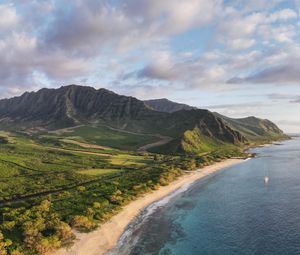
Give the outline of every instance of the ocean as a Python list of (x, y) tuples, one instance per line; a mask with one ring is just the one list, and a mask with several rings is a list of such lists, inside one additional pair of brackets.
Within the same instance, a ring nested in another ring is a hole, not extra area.
[[(185, 187), (160, 201), (146, 208), (141, 214), (127, 229), (121, 238), (116, 249), (109, 254), (128, 255), (146, 255), (150, 254), (173, 255), (256, 255), (296, 255), (300, 254), (300, 137), (270, 146), (253, 149), (257, 157), (225, 169)], [(269, 183), (264, 182), (264, 176), (269, 176)]]

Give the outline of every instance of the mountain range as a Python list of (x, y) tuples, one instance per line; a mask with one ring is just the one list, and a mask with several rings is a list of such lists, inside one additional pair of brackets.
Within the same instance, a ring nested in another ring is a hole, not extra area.
[(205, 151), (209, 147), (230, 144), (238, 146), (259, 141), (275, 140), (286, 136), (272, 121), (252, 117), (235, 119), (202, 109), (183, 104), (180, 104), (164, 99), (141, 101), (134, 97), (119, 95), (106, 89), (97, 89), (85, 86), (70, 85), (54, 89), (42, 89), (36, 92), (27, 92), (20, 96), (7, 99), (0, 100), (0, 128), (23, 131), (28, 129), (45, 130), (50, 130), (81, 125), (106, 125), (120, 130), (166, 136), (172, 138), (167, 144), (160, 146), (174, 153), (182, 152), (189, 153), (196, 153)]
[(146, 100), (144, 101), (147, 106), (154, 110), (162, 112), (166, 112), (170, 113), (175, 112), (181, 110), (188, 110), (197, 109), (196, 107), (190, 106), (185, 104), (179, 103), (174, 102), (164, 98), (160, 99)]

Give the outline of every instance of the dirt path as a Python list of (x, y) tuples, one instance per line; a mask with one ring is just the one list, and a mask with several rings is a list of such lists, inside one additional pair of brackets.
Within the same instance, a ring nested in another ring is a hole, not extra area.
[(74, 140), (68, 139), (62, 139), (63, 142), (73, 144), (81, 146), (79, 147), (87, 148), (102, 149), (111, 149), (111, 147), (98, 145), (94, 144), (79, 142)]
[(143, 136), (147, 136), (156, 137), (160, 139), (161, 140), (148, 144), (144, 145), (137, 149), (138, 152), (144, 152), (151, 148), (159, 146), (166, 144), (174, 139), (170, 137), (157, 134), (148, 134), (138, 133), (130, 131), (123, 130), (115, 128), (106, 125), (102, 125), (112, 130), (125, 133), (137, 135)]
[[(156, 137), (160, 139), (160, 140), (157, 141), (149, 144), (144, 145), (137, 149), (138, 152), (144, 152), (151, 148), (159, 146), (166, 144), (172, 140), (174, 139), (170, 137), (157, 134), (151, 134), (139, 133), (116, 128), (106, 125), (99, 125), (114, 131), (130, 134), (141, 136), (145, 136)], [(53, 133), (62, 132), (71, 132), (69, 131), (75, 128), (83, 126), (81, 125), (79, 126), (77, 126), (69, 128), (52, 131)], [(90, 144), (80, 143), (75, 141), (71, 143), (80, 145), (83, 147), (92, 146), (96, 146)], [(99, 144), (99, 148), (102, 147), (104, 150), (104, 148), (108, 148), (110, 147), (101, 146)], [(89, 148), (94, 148), (92, 147), (91, 147)]]
[(60, 135), (64, 133), (72, 132), (74, 130), (72, 129), (78, 128), (83, 126), (85, 125), (79, 125), (75, 126), (66, 128), (59, 129), (50, 131), (48, 131), (48, 133), (53, 134)]
[(154, 135), (159, 138), (160, 138), (160, 140), (156, 142), (144, 145), (136, 150), (139, 152), (144, 152), (151, 148), (163, 145), (168, 143), (173, 140), (173, 138), (165, 136), (159, 135)]
[(42, 146), (33, 144), (32, 146), (45, 148), (46, 149), (50, 149), (52, 150), (63, 151), (76, 153), (80, 153), (90, 155), (94, 155), (108, 157), (112, 156), (112, 154), (108, 154), (93, 152), (84, 151), (80, 150), (75, 150), (69, 149), (59, 148), (48, 146)]

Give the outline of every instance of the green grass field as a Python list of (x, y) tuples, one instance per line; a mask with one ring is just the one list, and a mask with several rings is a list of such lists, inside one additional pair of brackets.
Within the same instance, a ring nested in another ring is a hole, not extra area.
[(95, 176), (105, 175), (115, 173), (120, 173), (121, 170), (119, 169), (86, 169), (78, 171), (78, 173), (86, 175)]
[[(107, 127), (95, 127), (83, 126), (79, 127), (73, 129), (67, 130), (67, 132), (56, 134), (56, 136), (64, 138), (73, 139), (71, 140), (87, 143), (93, 144), (101, 146), (106, 146), (119, 149), (126, 150), (130, 150), (135, 151), (140, 147), (146, 144), (155, 142), (160, 139), (154, 136), (141, 135), (123, 132), (112, 130)], [(52, 132), (52, 137), (55, 136)]]
[(126, 154), (123, 152), (114, 150), (114, 154), (110, 154), (110, 150), (104, 155), (102, 150), (93, 149), (93, 151), (85, 150), (82, 147), (81, 150), (76, 150), (72, 147), (63, 149), (58, 147), (35, 143), (29, 138), (23, 137), (11, 136), (13, 143), (3, 144), (0, 147), (0, 201), (9, 200), (30, 195), (54, 191), (70, 187), (91, 181), (95, 177), (101, 175), (99, 171), (94, 169), (113, 169), (113, 171), (105, 171), (105, 175), (121, 170), (143, 167), (152, 161), (144, 156)]

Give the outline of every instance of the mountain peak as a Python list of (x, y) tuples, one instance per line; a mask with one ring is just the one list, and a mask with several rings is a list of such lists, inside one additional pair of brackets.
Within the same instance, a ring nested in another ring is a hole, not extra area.
[(19, 97), (15, 97), (10, 99), (0, 100), (0, 127), (6, 127), (21, 130), (40, 127), (48, 129), (54, 129), (80, 125), (104, 125), (119, 129), (123, 129), (131, 132), (170, 136), (174, 138), (176, 151), (180, 148), (184, 147), (183, 151), (198, 152), (203, 149), (200, 145), (207, 139), (214, 141), (218, 144), (228, 143), (235, 144), (241, 144), (251, 139), (279, 136), (283, 134), (277, 126), (271, 122), (253, 117), (241, 119), (231, 119), (221, 115), (186, 105), (173, 102), (165, 98), (155, 100), (141, 101), (133, 97), (123, 96), (103, 88), (97, 89), (92, 87), (76, 85), (73, 84), (55, 89), (44, 88), (38, 91), (25, 93)]
[(40, 125), (45, 126), (68, 126), (83, 122), (83, 123), (92, 122), (114, 121), (118, 125), (122, 125), (126, 124), (126, 119), (135, 119), (147, 112), (150, 111), (143, 102), (135, 98), (131, 97), (122, 96), (103, 88), (97, 90), (92, 87), (76, 85), (72, 84), (67, 86), (62, 86), (56, 89), (50, 88), (45, 88), (35, 92), (24, 93), (22, 96), (4, 100), (0, 100), (0, 119), (8, 119), (20, 122), (26, 127), (28, 123), (32, 126)]
[(193, 107), (185, 104), (179, 103), (174, 102), (166, 98), (162, 98), (160, 99), (156, 99), (148, 100), (144, 101), (146, 105), (152, 109), (157, 111), (170, 113), (182, 110), (187, 110), (198, 109), (195, 107)]

